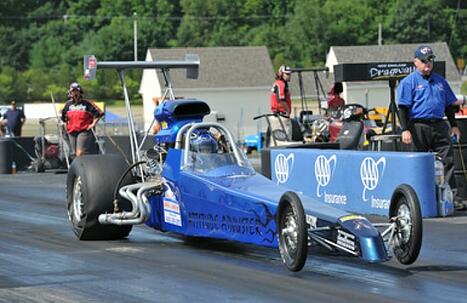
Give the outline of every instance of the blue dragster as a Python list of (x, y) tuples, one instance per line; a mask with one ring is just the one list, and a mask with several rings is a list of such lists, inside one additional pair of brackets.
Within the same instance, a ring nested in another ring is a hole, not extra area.
[(402, 185), (396, 188), (391, 201), (389, 223), (372, 224), (366, 218), (329, 206), (281, 186), (259, 174), (254, 170), (227, 128), (217, 123), (206, 123), (201, 120), (210, 110), (206, 103), (193, 99), (164, 101), (156, 110), (155, 116), (162, 129), (155, 137), (154, 146), (148, 150), (135, 149), (134, 160), (128, 162), (120, 155), (90, 155), (76, 158), (71, 165), (67, 179), (67, 202), (69, 218), (75, 233), (80, 240), (99, 240), (120, 239), (128, 236), (134, 224), (145, 224), (157, 230), (176, 233), (188, 236), (224, 239), (270, 247), (278, 249), (285, 265), (292, 271), (300, 271), (306, 262), (309, 246), (317, 245), (357, 257), (369, 262), (386, 262), (393, 254), (402, 264), (411, 264), (417, 259), (421, 246), (422, 230), (420, 210), (415, 195), (409, 186)]

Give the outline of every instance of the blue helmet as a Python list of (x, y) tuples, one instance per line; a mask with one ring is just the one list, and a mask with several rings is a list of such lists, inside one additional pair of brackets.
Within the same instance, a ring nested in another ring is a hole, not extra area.
[(191, 151), (201, 153), (217, 153), (218, 151), (218, 145), (217, 141), (213, 136), (212, 134), (207, 131), (201, 131), (194, 133), (193, 132), (190, 144), (191, 148)]

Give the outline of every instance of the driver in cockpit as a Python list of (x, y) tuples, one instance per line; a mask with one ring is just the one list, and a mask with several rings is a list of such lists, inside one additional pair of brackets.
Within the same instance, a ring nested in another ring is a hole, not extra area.
[(223, 135), (219, 133), (214, 134), (210, 131), (206, 129), (200, 129), (193, 132), (190, 141), (190, 151), (192, 152), (193, 170), (203, 173), (219, 167), (235, 164), (235, 160), (232, 153), (229, 154), (228, 145)]
[(217, 141), (214, 137), (209, 131), (205, 130), (202, 132), (198, 132), (200, 133), (194, 134), (194, 139), (191, 139), (191, 151), (198, 153), (218, 153), (219, 151), (219, 145)]

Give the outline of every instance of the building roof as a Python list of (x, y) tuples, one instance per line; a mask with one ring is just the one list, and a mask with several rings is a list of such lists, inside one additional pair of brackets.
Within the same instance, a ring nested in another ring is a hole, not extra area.
[(330, 52), (334, 51), (338, 64), (350, 63), (381, 62), (409, 62), (413, 61), (415, 49), (422, 44), (426, 44), (431, 46), (435, 55), (437, 61), (446, 61), (446, 79), (449, 81), (461, 81), (460, 75), (456, 67), (452, 56), (449, 50), (448, 45), (444, 42), (438, 42), (434, 43), (399, 44), (388, 45), (350, 46), (331, 46)]
[[(183, 70), (170, 70), (170, 76), (175, 89), (187, 89), (207, 88), (211, 89), (232, 88), (263, 87), (267, 87), (271, 85), (274, 79), (273, 67), (267, 50), (265, 46), (249, 46), (247, 47), (206, 47), (184, 48), (172, 48), (166, 49), (156, 48), (148, 49), (153, 60), (178, 60), (184, 58), (185, 54), (196, 54), (200, 56), (199, 78), (195, 80), (191, 79), (186, 79), (186, 72)], [(165, 81), (158, 71), (159, 80), (162, 85)]]

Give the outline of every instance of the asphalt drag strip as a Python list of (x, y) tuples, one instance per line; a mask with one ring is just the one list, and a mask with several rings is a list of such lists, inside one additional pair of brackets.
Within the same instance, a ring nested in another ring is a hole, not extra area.
[(159, 232), (145, 226), (135, 226), (127, 239), (116, 241), (80, 241), (76, 238), (68, 221), (65, 203), (65, 174), (22, 174), (0, 176), (0, 302), (231, 302), (466, 302), (467, 294), (467, 212), (456, 212), (455, 217), (424, 219), (424, 235), (421, 254), (417, 263), (405, 267), (394, 260), (380, 264), (369, 264), (347, 256), (332, 256), (323, 250), (312, 248), (304, 269), (298, 273), (289, 273), (283, 265), (277, 250), (225, 241), (187, 238)]

